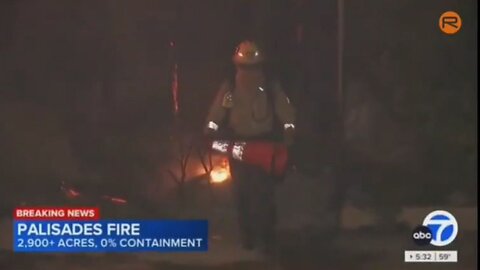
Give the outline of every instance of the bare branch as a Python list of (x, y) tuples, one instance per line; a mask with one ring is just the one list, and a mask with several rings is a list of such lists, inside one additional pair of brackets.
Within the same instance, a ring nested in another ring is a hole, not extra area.
[(178, 138), (178, 147), (181, 160), (185, 155), (184, 143), (183, 138)]
[(177, 176), (169, 169), (167, 171), (175, 182), (178, 184), (180, 184), (180, 181), (179, 181)]
[(186, 168), (188, 162), (191, 154), (192, 153), (193, 145), (194, 144), (189, 144), (184, 160), (184, 167)]
[(181, 168), (183, 165), (183, 157), (177, 157), (176, 160), (179, 164)]
[(209, 171), (206, 163), (202, 155), (199, 153), (199, 159), (203, 168), (204, 168), (205, 172), (205, 173), (209, 173)]
[(181, 184), (185, 183), (186, 177), (186, 173), (184, 172), (183, 171), (181, 175), (180, 182)]
[(182, 169), (186, 168), (186, 164), (188, 160), (189, 154), (189, 152), (184, 152), (182, 156), (181, 155), (180, 165), (181, 169)]
[(208, 151), (207, 153), (209, 164), (209, 171), (213, 170), (213, 164), (212, 155), (212, 151)]

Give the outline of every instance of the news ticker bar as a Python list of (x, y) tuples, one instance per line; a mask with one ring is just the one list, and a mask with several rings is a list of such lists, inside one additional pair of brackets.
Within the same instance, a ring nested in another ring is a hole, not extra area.
[(439, 250), (435, 251), (417, 250), (405, 250), (405, 262), (457, 262), (458, 258), (458, 254), (457, 251)]
[(143, 220), (137, 221), (126, 220), (76, 221), (32, 221), (14, 220), (14, 241), (13, 248), (14, 252), (72, 253), (117, 252), (200, 252), (208, 250), (208, 222), (204, 220), (183, 221), (151, 220), (147, 221)]

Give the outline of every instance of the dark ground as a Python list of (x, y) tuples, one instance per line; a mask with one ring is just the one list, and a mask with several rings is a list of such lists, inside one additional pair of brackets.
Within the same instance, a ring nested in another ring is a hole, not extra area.
[[(188, 199), (182, 206), (174, 203), (159, 203), (158, 213), (141, 214), (148, 212), (143, 207), (132, 204), (120, 207), (102, 209), (102, 216), (138, 217), (148, 215), (157, 218), (173, 217), (180, 218), (208, 218), (210, 226), (209, 253), (171, 254), (160, 253), (112, 254), (14, 254), (9, 250), (11, 245), (11, 221), (4, 219), (0, 226), (3, 234), (0, 238), (0, 270), (67, 270), (100, 269), (151, 270), (156, 269), (217, 270), (264, 269), (307, 270), (311, 269), (338, 270), (366, 270), (445, 269), (471, 270), (476, 269), (477, 224), (476, 217), (477, 207), (456, 207), (444, 205), (439, 208), (450, 210), (456, 217), (460, 227), (457, 239), (445, 250), (458, 250), (458, 263), (404, 263), (404, 250), (422, 250), (411, 241), (411, 231), (433, 208), (406, 207), (395, 213), (399, 221), (398, 226), (385, 227), (377, 224), (376, 212), (371, 206), (356, 208), (347, 202), (342, 212), (341, 230), (335, 235), (328, 224), (329, 210), (325, 203), (325, 198), (329, 191), (327, 176), (319, 179), (293, 174), (279, 188), (277, 194), (279, 217), (278, 231), (279, 243), (275, 264), (255, 251), (244, 251), (239, 246), (234, 207), (231, 199), (229, 182), (214, 186), (213, 193), (208, 193), (205, 185), (192, 182), (187, 190)], [(314, 194), (306, 191), (313, 188), (322, 191)], [(432, 246), (424, 249), (435, 250)]]
[[(285, 238), (280, 250), (277, 268), (268, 268), (272, 266), (254, 255), (250, 256), (238, 251), (238, 256), (230, 255), (231, 259), (225, 258), (223, 262), (216, 262), (203, 259), (203, 255), (194, 256), (178, 254), (174, 256), (161, 254), (110, 254), (90, 255), (86, 254), (64, 255), (48, 255), (14, 254), (2, 250), (0, 257), (2, 269), (7, 270), (16, 270), (27, 269), (32, 270), (55, 269), (130, 269), (134, 270), (153, 269), (219, 270), (262, 269), (313, 269), (330, 269), (335, 270), (360, 269), (389, 269), (393, 270), (408, 269), (446, 269), (471, 270), (476, 269), (476, 256), (474, 239), (476, 234), (468, 234), (457, 240), (456, 247), (451, 247), (450, 250), (457, 249), (459, 253), (459, 263), (403, 263), (403, 250), (412, 248), (403, 237), (388, 235), (377, 235), (365, 232), (346, 232), (332, 243), (328, 241), (324, 242), (320, 239), (311, 238), (311, 242), (304, 245), (297, 245)], [(205, 255), (205, 257), (213, 258), (213, 254)]]

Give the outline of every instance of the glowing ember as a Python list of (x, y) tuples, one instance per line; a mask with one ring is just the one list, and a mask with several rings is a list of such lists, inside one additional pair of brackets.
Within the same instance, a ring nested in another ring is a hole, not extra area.
[(223, 160), (221, 167), (214, 168), (210, 173), (211, 182), (214, 183), (221, 183), (229, 179), (230, 178), (230, 174), (229, 169), (228, 162), (227, 160)]
[(101, 197), (104, 199), (108, 200), (114, 204), (120, 205), (122, 204), (126, 204), (127, 202), (128, 201), (122, 198), (114, 197), (113, 197), (105, 195), (105, 196)]
[(68, 189), (66, 192), (66, 196), (69, 198), (75, 198), (81, 195), (80, 194), (78, 191), (77, 191), (73, 189)]
[(61, 190), (67, 198), (72, 199), (74, 199), (80, 196), (82, 194), (76, 190), (75, 189), (66, 187), (66, 183), (62, 181), (61, 188), (60, 188)]

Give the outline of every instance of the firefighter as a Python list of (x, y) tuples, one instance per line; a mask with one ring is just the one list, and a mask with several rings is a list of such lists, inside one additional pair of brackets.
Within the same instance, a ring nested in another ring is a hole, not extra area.
[[(278, 80), (270, 79), (264, 67), (265, 55), (253, 41), (244, 41), (238, 45), (233, 56), (236, 73), (223, 83), (209, 111), (205, 128), (206, 135), (245, 141), (262, 140), (281, 140), (289, 146), (293, 143), (295, 127), (295, 111)], [(260, 168), (231, 159), (230, 165), (236, 202), (238, 218), (243, 248), (247, 249), (260, 248), (264, 251), (272, 251), (275, 245), (275, 218), (274, 187), (277, 181), (274, 177), (266, 173)]]

